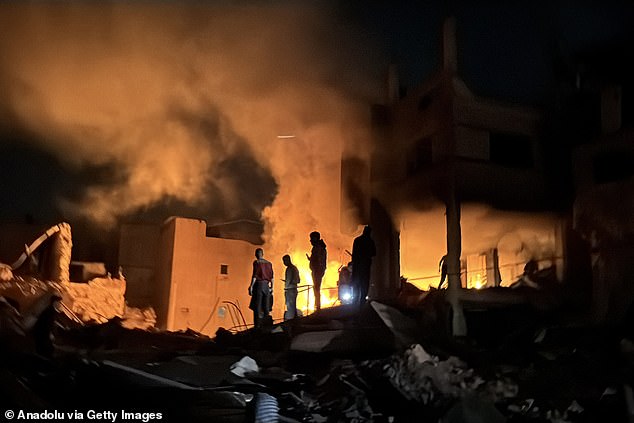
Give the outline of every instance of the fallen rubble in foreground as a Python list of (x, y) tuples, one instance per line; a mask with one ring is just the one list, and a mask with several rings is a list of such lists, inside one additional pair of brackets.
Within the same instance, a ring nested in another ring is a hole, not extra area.
[[(372, 302), (360, 309), (344, 305), (272, 326), (263, 332), (251, 330), (235, 334), (220, 329), (213, 340), (192, 331), (173, 333), (125, 329), (117, 317), (102, 324), (81, 326), (59, 316), (52, 318), (49, 312), (58, 297), (50, 296), (29, 328), (24, 327), (23, 316), (9, 302), (2, 303), (1, 331), (3, 339), (0, 393), (5, 408), (32, 410), (125, 410), (143, 413), (160, 413), (162, 421), (210, 421), (233, 422), (258, 421), (315, 422), (563, 422), (627, 421), (634, 344), (618, 330), (602, 330), (558, 324), (552, 318), (525, 307), (482, 311), (472, 319), (474, 336), (459, 340), (446, 336), (441, 327), (443, 300), (436, 292), (412, 308)], [(487, 319), (506, 323), (483, 330), (477, 330)], [(46, 349), (31, 347), (41, 342), (52, 334), (54, 341)], [(14, 343), (6, 344), (11, 337), (30, 342)], [(11, 332), (22, 325), (22, 332)]]

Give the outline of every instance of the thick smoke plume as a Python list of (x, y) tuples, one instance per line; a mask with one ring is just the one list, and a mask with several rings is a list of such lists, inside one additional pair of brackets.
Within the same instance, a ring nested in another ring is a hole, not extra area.
[(367, 77), (367, 69), (377, 69), (375, 50), (362, 33), (344, 23), (333, 3), (250, 2), (70, 3), (13, 3), (0, 4), (0, 85), (4, 87), (0, 124), (33, 134), (31, 141), (79, 173), (91, 169), (108, 169), (95, 180), (86, 180), (84, 191), (59, 198), (59, 206), (66, 216), (86, 218), (101, 225), (112, 225), (121, 219), (168, 201), (203, 207), (222, 204), (220, 219), (259, 216), (263, 208), (267, 226), (265, 237), (279, 251), (306, 247), (308, 231), (321, 230), (327, 240), (343, 249), (349, 240), (339, 239), (339, 163), (343, 143), (354, 143), (366, 136), (368, 102), (376, 99), (376, 81)]

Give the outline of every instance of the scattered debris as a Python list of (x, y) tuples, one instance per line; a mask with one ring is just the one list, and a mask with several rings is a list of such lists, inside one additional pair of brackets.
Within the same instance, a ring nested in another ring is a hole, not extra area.
[(10, 266), (2, 263), (0, 263), (0, 282), (4, 282), (9, 281), (13, 279), (13, 274), (12, 270)]
[[(555, 422), (616, 421), (623, 416), (634, 417), (634, 397), (631, 387), (634, 370), (634, 345), (626, 333), (567, 325), (552, 317), (558, 301), (547, 296), (555, 292), (545, 284), (526, 301), (522, 288), (506, 292), (500, 288), (465, 294), (462, 298), (471, 322), (469, 339), (455, 339), (447, 336), (448, 309), (443, 290), (419, 291), (404, 282), (404, 290), (392, 305), (374, 302), (359, 308), (342, 305), (274, 325), (270, 330), (235, 332), (219, 329), (213, 339), (191, 330), (170, 333), (155, 330), (156, 312), (125, 306), (125, 278), (106, 276), (79, 283), (63, 280), (63, 271), (47, 271), (57, 279), (43, 279), (0, 264), (0, 354), (5, 360), (0, 361), (0, 397), (9, 407), (74, 408), (78, 406), (135, 408), (160, 413), (164, 421), (367, 422), (433, 421), (438, 422)], [(71, 233), (62, 226), (49, 230), (44, 240), (56, 240), (55, 264), (47, 260), (52, 270), (64, 263)], [(537, 314), (529, 306), (546, 298), (549, 313)], [(25, 253), (22, 265), (28, 265), (31, 256)], [(497, 304), (495, 311), (484, 305)]]
[(232, 373), (240, 377), (244, 377), (246, 373), (250, 373), (251, 372), (256, 373), (260, 370), (255, 360), (248, 356), (245, 356), (237, 362), (231, 365), (230, 369)]
[(126, 306), (121, 325), (127, 329), (134, 329), (149, 330), (155, 328), (157, 318), (156, 313), (152, 307), (140, 308)]
[(384, 372), (392, 384), (406, 399), (425, 404), (434, 404), (441, 400), (460, 398), (475, 393), (478, 388), (486, 382), (482, 378), (474, 374), (473, 369), (469, 369), (467, 365), (456, 357), (450, 357), (446, 360), (441, 360), (428, 354), (420, 344), (414, 344), (402, 354), (394, 356), (383, 365)]
[(126, 288), (126, 283), (124, 279), (114, 279), (110, 277), (93, 278), (89, 283), (67, 283), (58, 285), (62, 295), (62, 302), (77, 316), (84, 322), (104, 323), (116, 317), (123, 317), (126, 309), (124, 296)]

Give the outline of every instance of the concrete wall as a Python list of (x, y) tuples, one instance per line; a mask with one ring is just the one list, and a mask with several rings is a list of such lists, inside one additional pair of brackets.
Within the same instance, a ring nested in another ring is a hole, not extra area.
[(121, 267), (127, 282), (126, 300), (130, 306), (143, 307), (153, 305), (155, 297), (156, 286), (155, 281), (155, 272), (159, 250), (159, 242), (161, 227), (157, 225), (147, 224), (123, 224), (121, 230), (119, 244), (119, 258), (118, 262)]
[[(120, 239), (119, 262), (127, 281), (126, 301), (132, 306), (151, 306), (157, 311), (157, 328), (171, 330), (185, 330), (189, 328), (213, 336), (219, 327), (231, 328), (239, 323), (237, 309), (223, 302), (231, 302), (241, 310), (247, 324), (252, 324), (252, 315), (248, 307), (249, 302), (248, 289), (256, 245), (245, 241), (206, 236), (207, 230), (206, 221), (172, 216), (161, 225), (143, 224), (123, 225)], [(284, 299), (275, 299), (278, 303)]]
[(240, 308), (247, 323), (252, 325), (252, 316), (248, 306), (250, 297), (247, 292), (250, 281), (252, 265), (254, 258), (255, 245), (245, 241), (206, 237), (206, 223), (201, 220), (174, 218), (167, 223), (166, 234), (171, 234), (173, 229), (173, 242), (171, 270), (165, 269), (165, 273), (170, 275), (169, 292), (169, 301), (166, 326), (167, 330), (185, 330), (189, 328), (212, 336), (220, 326), (230, 328), (240, 322), (232, 318), (232, 305), (222, 303), (229, 300)]
[(158, 251), (156, 265), (156, 272), (154, 280), (155, 287), (153, 304), (157, 315), (157, 327), (161, 329), (166, 329), (168, 324), (168, 312), (170, 301), (172, 275), (176, 227), (175, 223), (175, 218), (169, 218), (160, 228), (158, 246)]

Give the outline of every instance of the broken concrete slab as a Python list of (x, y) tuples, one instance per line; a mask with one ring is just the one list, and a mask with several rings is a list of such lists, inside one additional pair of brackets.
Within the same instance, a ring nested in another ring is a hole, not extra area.
[(156, 313), (152, 307), (138, 308), (134, 307), (130, 307), (126, 305), (124, 315), (123, 314), (121, 325), (127, 329), (135, 329), (148, 330), (155, 327), (157, 319)]
[(126, 283), (124, 279), (118, 279), (110, 277), (94, 278), (89, 283), (69, 283), (59, 284), (59, 289), (61, 293), (63, 303), (78, 317), (84, 322), (97, 323), (104, 323), (113, 318), (118, 317), (123, 317), (125, 310), (125, 297)]
[(415, 320), (406, 316), (397, 309), (388, 305), (380, 303), (376, 301), (372, 301), (370, 304), (385, 324), (393, 333), (396, 341), (397, 348), (404, 348), (416, 342), (418, 335), (418, 326)]
[(9, 281), (13, 279), (14, 278), (12, 270), (10, 266), (2, 263), (0, 263), (0, 282)]
[(332, 344), (334, 340), (343, 336), (344, 334), (344, 330), (326, 330), (324, 331), (307, 332), (298, 335), (291, 341), (290, 350), (292, 351), (311, 352), (316, 353), (328, 351), (328, 347)]

